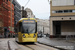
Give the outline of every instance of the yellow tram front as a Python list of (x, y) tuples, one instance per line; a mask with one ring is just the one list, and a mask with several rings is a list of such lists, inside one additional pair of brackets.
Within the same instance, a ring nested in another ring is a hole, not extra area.
[(37, 42), (37, 21), (33, 18), (24, 18), (20, 20), (17, 25), (18, 27), (17, 26), (18, 32), (17, 36), (18, 35), (16, 38), (16, 41), (21, 42)]

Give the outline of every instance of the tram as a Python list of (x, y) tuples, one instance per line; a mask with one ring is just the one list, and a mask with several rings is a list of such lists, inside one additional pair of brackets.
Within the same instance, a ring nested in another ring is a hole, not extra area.
[(15, 37), (15, 41), (22, 43), (23, 42), (34, 42), (32, 43), (37, 42), (37, 23), (36, 19), (32, 18), (21, 18), (18, 22), (16, 26), (16, 32)]

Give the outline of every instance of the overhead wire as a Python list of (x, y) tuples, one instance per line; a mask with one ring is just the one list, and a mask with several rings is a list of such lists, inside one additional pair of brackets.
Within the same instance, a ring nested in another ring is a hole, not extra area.
[(31, 0), (27, 0), (29, 1), (25, 4), (25, 8), (26, 6), (29, 2)]

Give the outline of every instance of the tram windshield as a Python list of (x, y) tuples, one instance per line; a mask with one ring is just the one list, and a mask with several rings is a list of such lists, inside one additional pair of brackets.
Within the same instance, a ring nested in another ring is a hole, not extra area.
[(35, 33), (35, 22), (33, 23), (27, 23), (29, 22), (25, 23), (23, 21), (22, 27), (23, 25), (22, 29), (22, 33)]

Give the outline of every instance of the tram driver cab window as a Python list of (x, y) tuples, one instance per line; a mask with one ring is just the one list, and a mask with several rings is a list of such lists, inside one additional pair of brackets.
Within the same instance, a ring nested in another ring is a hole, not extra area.
[(19, 32), (22, 32), (22, 23), (19, 23)]

